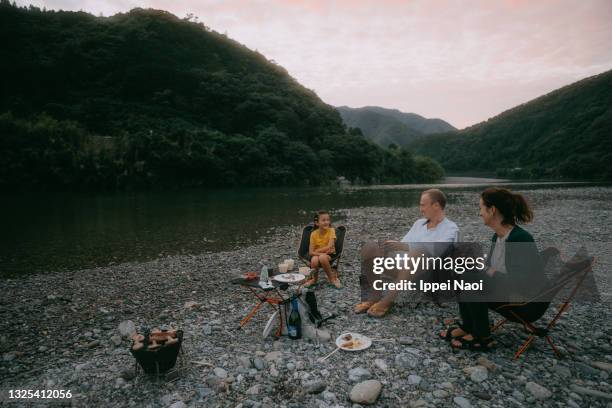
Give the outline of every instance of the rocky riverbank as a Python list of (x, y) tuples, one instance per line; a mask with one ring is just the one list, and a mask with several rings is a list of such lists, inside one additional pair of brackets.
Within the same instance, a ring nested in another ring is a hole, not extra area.
[[(334, 350), (333, 341), (262, 338), (261, 333), (271, 308), (258, 315), (242, 329), (238, 329), (239, 321), (253, 305), (254, 297), (227, 282), (233, 276), (294, 256), (300, 227), (276, 228), (271, 237), (248, 247), (222, 253), (168, 257), (144, 263), (130, 263), (67, 273), (30, 276), (1, 282), (0, 314), (2, 318), (0, 376), (3, 386), (1, 401), (7, 399), (7, 389), (62, 389), (72, 391), (72, 399), (63, 403), (77, 407), (110, 406), (159, 407), (209, 406), (232, 407), (306, 407), (351, 406), (373, 402), (378, 406), (487, 406), (612, 406), (612, 346), (611, 303), (581, 304), (573, 307), (557, 328), (566, 334), (555, 339), (565, 358), (558, 361), (544, 342), (538, 341), (519, 361), (510, 360), (518, 344), (516, 328), (504, 328), (498, 336), (500, 347), (490, 354), (452, 352), (446, 343), (435, 338), (444, 318), (457, 316), (453, 304), (443, 308), (426, 303), (417, 306), (405, 299), (383, 320), (352, 314), (352, 307), (358, 301), (359, 249), (368, 239), (397, 239), (405, 233), (419, 213), (413, 202), (405, 208), (356, 208), (339, 210), (349, 231), (340, 271), (345, 288), (340, 291), (324, 286), (316, 292), (323, 314), (334, 312), (340, 316), (324, 326), (333, 339), (344, 331), (356, 331), (378, 339), (367, 351), (356, 353), (338, 352), (322, 363), (316, 360)], [(612, 233), (612, 189), (601, 187), (531, 190), (526, 193), (536, 210), (536, 223), (527, 227), (539, 242), (553, 242), (569, 252), (584, 242), (599, 258), (594, 272), (605, 300), (610, 301), (606, 278), (610, 268)], [(120, 331), (128, 332), (132, 322), (136, 328), (167, 325), (185, 330), (185, 363), (159, 380), (135, 374), (128, 341)], [(448, 216), (461, 226), (463, 240), (486, 240), (490, 234), (477, 216), (477, 193), (451, 192)], [(55, 400), (47, 405), (60, 406)]]

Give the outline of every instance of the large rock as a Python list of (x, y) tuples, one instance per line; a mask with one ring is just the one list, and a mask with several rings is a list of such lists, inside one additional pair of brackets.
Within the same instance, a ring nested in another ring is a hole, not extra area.
[(359, 404), (365, 405), (374, 404), (378, 398), (382, 389), (382, 385), (379, 381), (375, 380), (366, 380), (368, 381), (361, 382), (355, 385), (351, 390), (349, 395), (352, 402)]
[(552, 392), (543, 386), (538, 384), (534, 382), (527, 382), (525, 386), (525, 387), (534, 397), (535, 398), (539, 400), (544, 400), (549, 398), (552, 396)]

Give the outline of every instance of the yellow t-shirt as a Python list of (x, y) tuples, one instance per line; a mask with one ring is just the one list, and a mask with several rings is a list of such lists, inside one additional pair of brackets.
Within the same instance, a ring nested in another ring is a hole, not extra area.
[(310, 243), (314, 245), (315, 250), (325, 247), (329, 244), (330, 239), (336, 239), (335, 229), (331, 227), (328, 227), (323, 234), (322, 231), (319, 227), (311, 233), (310, 238)]

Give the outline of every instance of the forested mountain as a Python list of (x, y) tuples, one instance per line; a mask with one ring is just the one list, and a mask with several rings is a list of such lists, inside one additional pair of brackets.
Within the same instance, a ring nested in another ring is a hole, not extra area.
[(428, 119), (413, 113), (405, 113), (395, 109), (390, 109), (374, 106), (368, 106), (360, 108), (353, 108), (345, 106), (341, 106), (336, 108), (340, 113), (345, 124), (350, 127), (361, 129), (364, 135), (371, 140), (381, 146), (386, 147), (392, 144), (400, 146), (405, 146), (416, 139), (423, 134), (429, 134), (445, 132), (455, 130), (453, 126), (440, 119)]
[(197, 22), (181, 19), (165, 11), (138, 9), (108, 17), (98, 17), (82, 12), (46, 11), (33, 7), (17, 7), (4, 0), (0, 0), (0, 61), (0, 153), (3, 159), (0, 165), (0, 186), (7, 188), (112, 188), (159, 185), (196, 185), (209, 186), (322, 184), (342, 175), (352, 180), (400, 182), (432, 180), (441, 177), (441, 168), (431, 160), (415, 157), (400, 149), (383, 149), (364, 139), (359, 131), (348, 131), (334, 108), (322, 102), (314, 92), (303, 87), (281, 67), (263, 56)]
[(447, 170), (469, 171), (474, 170), (497, 171), (498, 176), (524, 178), (563, 178), (612, 180), (612, 99), (612, 70), (566, 86), (502, 113), (486, 121), (457, 132), (422, 137), (409, 146), (419, 153), (429, 155), (440, 161)]

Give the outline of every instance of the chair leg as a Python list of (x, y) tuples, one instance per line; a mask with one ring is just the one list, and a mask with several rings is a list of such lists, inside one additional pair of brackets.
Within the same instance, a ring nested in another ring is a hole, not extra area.
[(496, 323), (491, 329), (491, 332), (495, 332), (497, 330), (507, 322), (507, 319), (502, 319)]
[(514, 357), (515, 360), (519, 358), (530, 346), (531, 344), (535, 339), (535, 335), (530, 335), (528, 339), (525, 342), (519, 349), (515, 354)]
[(562, 356), (561, 354), (555, 346), (552, 340), (551, 336), (546, 336), (546, 339), (549, 344), (557, 357), (557, 358), (561, 358)]
[(241, 328), (252, 318), (262, 305), (263, 304), (267, 302), (260, 302), (252, 309), (246, 317), (241, 320), (240, 324), (240, 328)]

